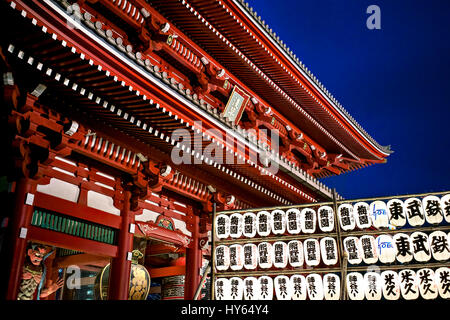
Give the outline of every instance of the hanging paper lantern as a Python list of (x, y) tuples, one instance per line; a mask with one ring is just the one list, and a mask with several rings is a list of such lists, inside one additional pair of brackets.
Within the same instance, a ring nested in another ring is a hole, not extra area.
[(304, 256), (306, 264), (311, 267), (319, 265), (320, 261), (320, 246), (318, 240), (314, 239), (308, 239), (304, 241)]
[(443, 212), (444, 218), (447, 223), (450, 223), (450, 194), (448, 194), (441, 197), (441, 206), (443, 210)]
[(334, 228), (334, 211), (332, 207), (328, 206), (321, 206), (318, 210), (318, 221), (319, 229), (323, 232), (331, 232)]
[(381, 273), (382, 288), (383, 292), (383, 297), (387, 300), (398, 300), (400, 297), (400, 282), (398, 276), (398, 274), (394, 271), (390, 270), (386, 270)]
[(325, 237), (320, 240), (321, 256), (324, 263), (328, 266), (334, 265), (337, 263), (338, 259), (338, 255), (337, 244), (335, 239), (331, 237)]
[(382, 287), (380, 274), (379, 274), (375, 272), (366, 272), (364, 275), (364, 282), (365, 296), (367, 300), (381, 300), (382, 294)]
[(233, 238), (238, 238), (242, 236), (243, 228), (243, 217), (242, 215), (238, 213), (235, 213), (230, 216), (230, 237)]
[(315, 211), (309, 208), (306, 208), (301, 211), (300, 217), (301, 225), (301, 230), (306, 234), (310, 234), (315, 232), (316, 226), (316, 215)]
[[(132, 250), (132, 261), (130, 269), (129, 285), (129, 289), (128, 300), (146, 300), (150, 289), (151, 280), (150, 275), (146, 268), (142, 265), (138, 263), (139, 259), (143, 258), (144, 255), (138, 250)], [(96, 277), (94, 285), (95, 295), (97, 299), (102, 300), (108, 300), (108, 292), (110, 276), (110, 264), (107, 264)]]
[(305, 276), (301, 275), (291, 275), (290, 280), (292, 288), (292, 299), (295, 300), (306, 300), (307, 297), (306, 280)]
[(235, 271), (240, 270), (243, 268), (244, 262), (244, 253), (242, 245), (238, 244), (234, 244), (229, 247), (230, 265), (231, 270)]
[(391, 236), (386, 234), (381, 234), (383, 235), (379, 235), (376, 239), (377, 251), (378, 257), (380, 262), (385, 263), (392, 263), (395, 261), (396, 257), (396, 249)]
[(229, 285), (230, 295), (229, 293), (230, 300), (242, 300), (243, 296), (243, 294), (244, 284), (242, 279), (238, 277), (233, 277), (231, 278), (230, 279), (230, 287)]
[(438, 261), (445, 261), (449, 259), (450, 259), (450, 245), (448, 239), (447, 234), (441, 231), (433, 231), (429, 236), (429, 245), (430, 245), (433, 258)]
[(374, 264), (378, 262), (378, 255), (376, 247), (376, 241), (374, 237), (370, 235), (364, 235), (359, 238), (359, 242), (362, 250), (362, 258), (363, 262), (370, 265), (370, 264)]
[(406, 300), (414, 300), (418, 298), (419, 294), (419, 290), (417, 282), (416, 275), (414, 271), (410, 269), (400, 270), (399, 273), (400, 286), (402, 297)]
[(443, 216), (444, 214), (440, 199), (436, 196), (427, 196), (422, 199), (422, 203), (423, 209), (425, 213), (425, 217), (426, 221), (430, 224), (440, 224), (443, 220)]
[(272, 248), (273, 246), (273, 265), (277, 268), (284, 268), (287, 266), (288, 260), (288, 245), (284, 242), (281, 241), (273, 243)]
[(259, 211), (257, 215), (257, 232), (259, 237), (264, 237), (268, 236), (271, 232), (271, 216), (269, 212), (265, 211)]
[(290, 280), (287, 276), (283, 275), (280, 275), (274, 278), (274, 282), (275, 292), (277, 300), (291, 300), (292, 294), (292, 288)]
[(347, 274), (346, 279), (347, 292), (350, 299), (353, 300), (363, 300), (365, 296), (364, 283), (364, 279), (362, 274), (358, 272), (352, 272)]
[(450, 268), (448, 267), (442, 267), (435, 270), (435, 282), (437, 285), (439, 294), (442, 299), (450, 299)]
[(258, 279), (255, 277), (245, 277), (243, 281), (243, 292), (244, 300), (258, 300), (260, 296), (260, 287), (258, 284)]
[(325, 301), (326, 300), (339, 300), (340, 296), (340, 279), (338, 275), (332, 273), (326, 274), (325, 274), (323, 278), (323, 282), (324, 288), (323, 287)]
[(285, 215), (284, 211), (280, 210), (273, 210), (271, 213), (271, 221), (272, 233), (277, 235), (278, 234), (284, 234), (286, 229), (286, 222)]
[(257, 227), (257, 221), (256, 216), (253, 212), (248, 212), (243, 215), (243, 235), (248, 238), (251, 238), (255, 237), (257, 230), (256, 225)]
[(303, 246), (301, 242), (297, 240), (293, 240), (288, 243), (288, 254), (289, 260), (288, 258), (289, 264), (293, 267), (299, 267), (303, 266), (304, 261), (303, 250)]
[(355, 204), (354, 203), (353, 210), (354, 214), (356, 223), (356, 226), (360, 229), (365, 229), (371, 227), (372, 223), (372, 220), (370, 216), (370, 209), (369, 205), (365, 202), (359, 202)]
[(243, 245), (244, 257), (244, 268), (248, 270), (255, 270), (258, 265), (258, 249), (256, 245), (251, 243)]
[(272, 245), (267, 242), (263, 242), (258, 244), (258, 263), (259, 267), (263, 269), (267, 269), (272, 267), (273, 259), (273, 252)]
[(218, 300), (229, 300), (231, 299), (230, 294), (231, 290), (230, 289), (230, 280), (226, 278), (217, 278), (215, 282), (215, 299)]
[(289, 234), (299, 234), (301, 230), (300, 219), (300, 211), (297, 209), (293, 208), (286, 211), (286, 222), (287, 220), (286, 227)]
[(379, 229), (388, 228), (389, 223), (387, 209), (386, 203), (382, 201), (375, 201), (370, 204), (370, 213), (372, 220), (372, 224), (375, 228)]
[(392, 199), (387, 202), (389, 224), (395, 227), (401, 227), (405, 225), (406, 223), (406, 209), (405, 209), (403, 201), (402, 201), (398, 199)]
[(417, 279), (416, 280), (418, 284), (419, 288), (420, 295), (426, 300), (431, 300), (436, 299), (439, 293), (438, 292), (438, 287), (435, 281), (435, 274), (433, 270), (428, 268), (425, 268), (418, 270), (416, 274)]
[(419, 262), (426, 262), (430, 260), (431, 258), (431, 249), (429, 243), (429, 239), (427, 234), (422, 232), (413, 232), (410, 237), (413, 245), (413, 255), (415, 260)]
[(224, 239), (229, 237), (230, 233), (230, 217), (227, 215), (221, 214), (216, 216), (215, 223), (215, 228), (216, 236), (220, 239)]
[(410, 262), (413, 258), (413, 245), (410, 238), (407, 234), (401, 233), (396, 233), (393, 237), (394, 244), (396, 248), (396, 259), (401, 263), (406, 263)]
[(224, 245), (220, 245), (216, 247), (215, 254), (215, 265), (217, 270), (220, 271), (224, 271), (228, 269), (230, 265), (230, 256), (229, 247)]
[(412, 226), (422, 226), (425, 222), (425, 218), (424, 214), (421, 200), (416, 198), (408, 198), (404, 203), (408, 223)]
[(349, 231), (354, 229), (356, 225), (353, 212), (353, 206), (350, 204), (341, 204), (338, 208), (338, 216), (341, 227), (341, 229), (345, 231)]
[(260, 293), (259, 300), (272, 300), (273, 298), (273, 281), (271, 277), (267, 276), (262, 276), (258, 278), (259, 290)]
[(353, 237), (346, 237), (343, 242), (345, 252), (347, 253), (347, 258), (349, 263), (354, 265), (356, 264), (360, 264), (362, 261), (362, 250), (358, 239), (359, 238), (351, 236)]
[(308, 296), (310, 300), (322, 300), (324, 299), (323, 288), (323, 284), (321, 276), (318, 274), (310, 274), (306, 276), (306, 285)]

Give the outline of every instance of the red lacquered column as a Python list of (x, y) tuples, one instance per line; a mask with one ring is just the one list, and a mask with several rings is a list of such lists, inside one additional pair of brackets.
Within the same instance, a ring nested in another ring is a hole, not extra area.
[(129, 232), (131, 223), (134, 223), (134, 214), (130, 209), (130, 205), (131, 191), (124, 191), (124, 197), (123, 208), (121, 214), (122, 219), (121, 224), (121, 229), (119, 230), (118, 247), (118, 253), (117, 257), (112, 259), (109, 284), (109, 300), (128, 300), (131, 263), (132, 262), (127, 259), (128, 253), (132, 251), (133, 243), (133, 234)]
[(193, 220), (192, 236), (192, 246), (186, 249), (186, 268), (185, 283), (184, 300), (192, 300), (195, 294), (195, 292), (200, 281), (200, 271), (202, 259), (202, 253), (200, 249), (199, 242), (199, 222), (200, 220), (198, 216), (194, 216), (192, 220)]

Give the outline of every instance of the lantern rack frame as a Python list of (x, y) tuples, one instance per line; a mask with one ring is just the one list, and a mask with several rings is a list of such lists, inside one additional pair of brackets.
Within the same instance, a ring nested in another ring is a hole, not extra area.
[[(450, 267), (450, 262), (412, 263), (390, 264), (382, 264), (378, 262), (372, 265), (355, 266), (347, 263), (347, 255), (343, 248), (343, 242), (344, 238), (351, 236), (373, 235), (402, 233), (412, 233), (418, 231), (424, 232), (441, 231), (450, 231), (450, 225), (441, 224), (428, 226), (400, 228), (396, 229), (377, 229), (359, 230), (355, 231), (351, 230), (347, 231), (341, 229), (337, 213), (338, 205), (346, 203), (369, 202), (385, 200), (411, 198), (422, 198), (428, 196), (442, 196), (450, 193), (450, 191), (446, 191), (427, 193), (411, 194), (342, 200), (337, 200), (337, 195), (335, 189), (333, 189), (333, 201), (307, 203), (296, 205), (284, 206), (266, 207), (216, 212), (214, 205), (212, 219), (212, 246), (211, 259), (212, 263), (211, 274), (211, 299), (215, 300), (215, 281), (217, 277), (225, 277), (268, 276), (319, 273), (317, 274), (330, 273), (340, 273), (341, 277), (341, 289), (340, 300), (348, 300), (348, 295), (346, 281), (347, 272), (356, 272), (367, 271), (371, 266), (381, 271), (382, 270), (417, 269), (426, 268), (431, 268)], [(217, 272), (215, 262), (215, 252), (217, 246), (222, 245), (298, 240), (311, 239), (319, 239), (324, 237), (330, 237), (335, 238), (337, 246), (338, 256), (338, 262), (334, 266), (318, 268), (314, 267), (274, 270), (260, 270), (226, 271)], [(216, 216), (220, 214), (230, 215), (234, 213), (240, 213), (266, 211), (311, 208), (320, 207), (322, 206), (332, 206), (334, 215), (334, 228), (331, 232), (291, 235), (272, 236), (255, 238), (223, 239), (218, 239), (215, 233), (215, 224)]]

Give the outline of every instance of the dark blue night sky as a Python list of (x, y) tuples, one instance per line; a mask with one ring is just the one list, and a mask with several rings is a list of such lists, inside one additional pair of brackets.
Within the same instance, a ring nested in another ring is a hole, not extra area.
[[(339, 176), (322, 179), (323, 184), (337, 188), (338, 193), (348, 199), (366, 197), (450, 190), (450, 0), (392, 0), (360, 1), (316, 0), (312, 1), (288, 0), (250, 0), (249, 4), (350, 113), (376, 141), (383, 145), (391, 145), (394, 152), (385, 164), (378, 164)], [(367, 15), (366, 10), (369, 5), (378, 5), (381, 10), (381, 30), (369, 30), (366, 26)]]

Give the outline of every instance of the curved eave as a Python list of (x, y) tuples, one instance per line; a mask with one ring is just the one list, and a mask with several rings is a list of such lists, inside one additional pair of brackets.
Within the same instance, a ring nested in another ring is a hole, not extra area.
[[(381, 146), (368, 136), (360, 126), (352, 122), (347, 113), (339, 108), (339, 104), (325, 94), (325, 89), (313, 81), (313, 76), (299, 67), (296, 63), (270, 36), (251, 16), (248, 12), (239, 8), (239, 3), (231, 1), (207, 2), (199, 0), (176, 2), (155, 0), (150, 2), (178, 27), (191, 37), (201, 46), (246, 83), (253, 86), (253, 90), (270, 103), (277, 106), (288, 118), (294, 118), (300, 105), (306, 111), (318, 122), (359, 157), (368, 159), (379, 160), (389, 155), (389, 150)], [(227, 41), (218, 40), (213, 43), (208, 37), (207, 32), (216, 36), (208, 24), (214, 25)], [(227, 47), (228, 39), (240, 52)], [(255, 64), (259, 69), (257, 73), (248, 60)], [(285, 101), (282, 106), (278, 101)]]

